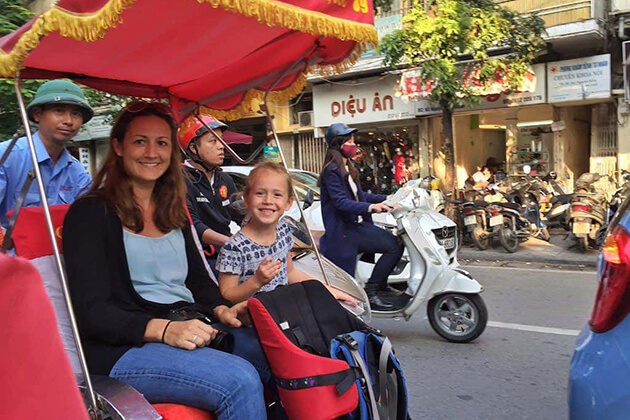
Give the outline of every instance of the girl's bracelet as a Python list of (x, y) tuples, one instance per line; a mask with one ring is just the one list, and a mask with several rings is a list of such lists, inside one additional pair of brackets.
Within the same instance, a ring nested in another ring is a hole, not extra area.
[(171, 320), (170, 319), (164, 328), (163, 333), (161, 338), (161, 342), (164, 343), (165, 343), (165, 336), (167, 329), (169, 326), (173, 321)]

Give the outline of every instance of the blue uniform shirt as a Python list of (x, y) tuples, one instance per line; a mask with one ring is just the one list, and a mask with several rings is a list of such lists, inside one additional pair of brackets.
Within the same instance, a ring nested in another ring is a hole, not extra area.
[[(92, 182), (89, 175), (79, 161), (64, 149), (53, 168), (51, 159), (37, 132), (33, 136), (40, 169), (42, 176), (49, 205), (62, 204), (70, 204), (79, 196), (88, 190)], [(27, 176), (28, 171), (32, 169), (32, 163), (26, 137), (18, 139), (7, 160), (0, 168), (0, 225), (6, 228), (8, 223), (7, 212), (13, 209)], [(34, 180), (25, 198), (24, 206), (41, 206), (41, 201), (36, 181)], [(4, 153), (10, 142), (0, 143), (0, 157)]]

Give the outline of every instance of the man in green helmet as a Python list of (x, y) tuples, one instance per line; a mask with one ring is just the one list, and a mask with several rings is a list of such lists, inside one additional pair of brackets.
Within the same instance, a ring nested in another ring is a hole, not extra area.
[[(49, 205), (71, 203), (91, 186), (91, 178), (79, 161), (66, 150), (65, 146), (78, 132), (81, 126), (92, 118), (93, 111), (80, 88), (72, 82), (65, 80), (52, 80), (41, 85), (32, 101), (27, 108), (28, 117), (33, 122), (38, 124), (38, 130), (33, 135), (39, 167), (42, 175)], [(13, 208), (20, 194), (28, 173), (33, 167), (26, 136), (17, 140), (6, 161), (0, 168), (0, 225), (6, 228), (8, 223), (6, 213)], [(23, 206), (40, 206), (41, 201), (37, 186), (34, 182), (25, 197)], [(0, 146), (0, 157), (4, 154), (10, 142), (2, 142)]]

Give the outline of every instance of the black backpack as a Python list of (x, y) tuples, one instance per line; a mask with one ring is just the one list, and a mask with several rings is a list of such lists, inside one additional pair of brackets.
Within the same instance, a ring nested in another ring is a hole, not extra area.
[(372, 419), (405, 420), (409, 418), (406, 386), (401, 367), (387, 338), (343, 308), (320, 282), (313, 280), (282, 287), (271, 292), (258, 294), (249, 301), (249, 310), (277, 384), (282, 403), (290, 419), (322, 419), (343, 418), (367, 420)]

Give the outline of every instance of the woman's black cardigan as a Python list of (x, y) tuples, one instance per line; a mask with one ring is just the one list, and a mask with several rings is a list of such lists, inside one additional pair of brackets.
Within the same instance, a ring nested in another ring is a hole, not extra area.
[[(153, 318), (164, 318), (168, 310), (189, 304), (182, 302), (169, 305), (150, 302), (143, 299), (134, 289), (131, 280), (123, 240), (122, 223), (113, 210), (106, 205), (103, 199), (96, 197), (79, 199), (70, 208), (64, 222), (63, 233), (63, 246), (70, 290), (89, 369), (92, 374), (108, 375), (117, 360), (132, 347), (142, 345), (147, 323)], [(192, 293), (197, 304), (203, 305), (210, 314), (217, 305), (230, 305), (221, 295), (218, 287), (209, 276), (191, 232), (191, 228), (188, 223), (182, 230), (184, 236), (188, 263), (188, 273), (185, 283)]]

